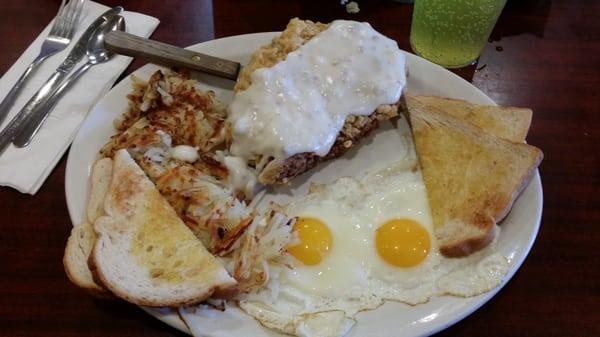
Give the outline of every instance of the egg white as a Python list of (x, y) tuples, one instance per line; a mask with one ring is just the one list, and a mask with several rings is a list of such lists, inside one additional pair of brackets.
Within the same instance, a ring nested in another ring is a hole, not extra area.
[[(310, 217), (318, 218), (326, 224), (332, 233), (333, 241), (330, 251), (318, 265), (306, 266), (298, 261), (289, 272), (285, 274), (286, 282), (308, 293), (330, 298), (352, 298), (387, 297), (393, 287), (393, 298), (414, 304), (424, 301), (417, 288), (431, 284), (431, 277), (434, 267), (439, 259), (439, 254), (433, 252), (418, 266), (410, 268), (398, 268), (390, 265), (379, 257), (374, 243), (377, 228), (391, 219), (410, 218), (421, 224), (433, 238), (432, 222), (427, 202), (425, 189), (418, 171), (404, 170), (392, 167), (361, 182), (352, 178), (342, 178), (305, 198), (297, 200), (288, 206), (286, 211), (289, 216)], [(398, 289), (411, 289), (404, 294), (400, 294)], [(432, 252), (437, 251), (436, 247), (432, 247)]]
[[(307, 266), (294, 259), (291, 266), (271, 265), (270, 282), (260, 291), (251, 294), (238, 304), (243, 310), (266, 326), (290, 334), (305, 336), (324, 336), (319, 329), (306, 329), (318, 322), (317, 326), (326, 326), (336, 333), (325, 335), (342, 336), (351, 328), (354, 315), (359, 311), (377, 308), (386, 299), (413, 305), (426, 302), (433, 296), (447, 294), (468, 297), (488, 291), (498, 285), (508, 270), (508, 263), (504, 257), (494, 252), (494, 244), (480, 252), (461, 259), (449, 259), (440, 255), (433, 231), (433, 227), (425, 187), (415, 159), (400, 162), (386, 169), (358, 180), (353, 178), (341, 178), (331, 184), (313, 187), (313, 193), (292, 201), (286, 208), (288, 216), (313, 217), (325, 223), (331, 231), (333, 240), (330, 250), (318, 265)], [(429, 234), (431, 241), (431, 249), (425, 260), (417, 266), (409, 268), (398, 268), (387, 263), (378, 254), (374, 244), (376, 229), (390, 219), (410, 218), (422, 225)]]

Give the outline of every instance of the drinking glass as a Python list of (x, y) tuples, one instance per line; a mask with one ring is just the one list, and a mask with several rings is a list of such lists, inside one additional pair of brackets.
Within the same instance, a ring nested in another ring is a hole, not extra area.
[(473, 63), (479, 56), (507, 0), (415, 0), (410, 37), (410, 41), (413, 51), (417, 54), (433, 62), (448, 68), (459, 68)]

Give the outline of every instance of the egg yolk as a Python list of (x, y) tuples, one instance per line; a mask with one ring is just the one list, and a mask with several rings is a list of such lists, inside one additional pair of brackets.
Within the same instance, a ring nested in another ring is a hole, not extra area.
[(381, 258), (391, 265), (398, 267), (410, 267), (415, 266), (422, 262), (427, 256), (429, 252), (431, 243), (429, 235), (426, 229), (417, 222), (410, 219), (393, 219), (385, 223), (377, 229), (375, 241), (377, 251)]
[(297, 233), (300, 243), (296, 245), (287, 247), (286, 250), (297, 259), (306, 265), (315, 265), (321, 262), (321, 261), (331, 248), (332, 242), (332, 236), (328, 227), (320, 220), (313, 218), (299, 218), (294, 225), (293, 230)]

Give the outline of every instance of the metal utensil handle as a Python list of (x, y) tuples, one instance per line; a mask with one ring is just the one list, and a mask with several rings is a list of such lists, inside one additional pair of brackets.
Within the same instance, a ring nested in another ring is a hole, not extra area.
[(41, 54), (36, 57), (19, 78), (8, 93), (4, 98), (0, 104), (0, 126), (5, 119), (7, 117), (14, 102), (20, 93), (25, 84), (31, 75), (34, 71), (49, 55), (43, 55)]
[(14, 136), (13, 144), (18, 147), (23, 147), (27, 146), (39, 130), (58, 101), (71, 86), (73, 84), (93, 65), (88, 62), (76, 70), (72, 75), (65, 79), (48, 100), (42, 105), (37, 107), (31, 111), (31, 115), (23, 124), (20, 128), (20, 132)]
[(66, 73), (58, 72), (57, 70), (28, 102), (21, 110), (20, 112), (16, 114), (6, 127), (0, 131), (0, 156), (12, 141), (31, 114), (31, 112), (38, 108), (47, 101), (56, 84), (60, 82), (66, 75)]
[(108, 33), (105, 40), (105, 47), (109, 50), (119, 54), (136, 57), (140, 57), (159, 64), (170, 66), (174, 65), (196, 70), (232, 80), (236, 80), (240, 69), (240, 63), (195, 52), (163, 43), (139, 37), (134, 35), (119, 31), (116, 31)]
[(97, 18), (83, 33), (67, 57), (48, 80), (36, 93), (21, 110), (0, 133), (0, 155), (4, 152), (17, 134), (24, 123), (29, 117), (32, 111), (37, 109), (48, 100), (52, 93), (57, 89), (58, 85), (75, 65), (85, 54), (87, 42), (98, 28), (112, 17), (122, 12), (123, 8), (119, 6), (107, 11)]

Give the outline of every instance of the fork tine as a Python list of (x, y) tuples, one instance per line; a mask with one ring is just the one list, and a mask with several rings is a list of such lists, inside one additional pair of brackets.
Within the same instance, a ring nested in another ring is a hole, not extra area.
[(79, 21), (81, 14), (83, 11), (85, 0), (73, 0), (71, 1), (76, 1), (75, 7), (73, 10), (73, 15), (69, 23), (66, 35), (66, 37), (70, 39), (73, 35), (75, 31)]
[(62, 24), (61, 29), (57, 35), (61, 37), (67, 37), (69, 25), (76, 3), (74, 0), (70, 0), (67, 4), (65, 9), (65, 13), (63, 16), (63, 20)]
[(61, 37), (64, 36), (65, 29), (68, 22), (67, 20), (71, 10), (71, 1), (67, 0), (61, 16), (60, 23), (60, 25), (57, 31), (56, 35)]
[(54, 22), (50, 32), (49, 35), (55, 35), (57, 34), (59, 29), (60, 29), (62, 17), (64, 14), (66, 0), (62, 0), (58, 10), (54, 20)]
[(65, 16), (63, 28), (60, 33), (61, 33), (60, 36), (63, 37), (70, 38), (70, 34), (72, 30), (73, 24), (73, 22), (78, 13), (77, 12), (80, 2), (80, 0), (72, 0), (67, 4), (68, 8), (67, 12)]

